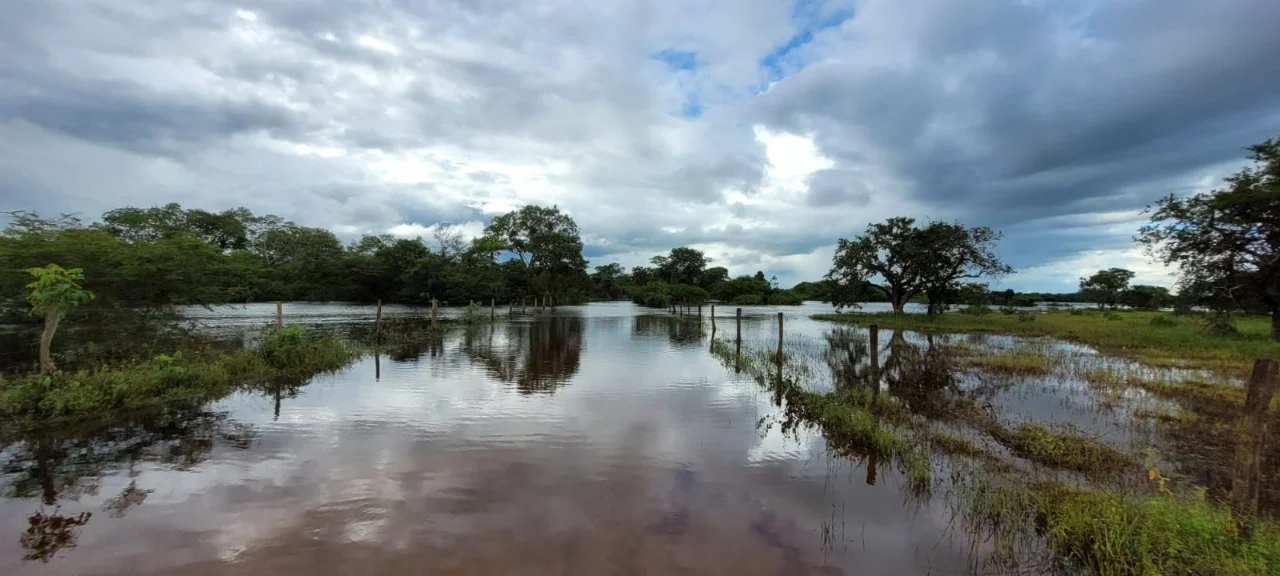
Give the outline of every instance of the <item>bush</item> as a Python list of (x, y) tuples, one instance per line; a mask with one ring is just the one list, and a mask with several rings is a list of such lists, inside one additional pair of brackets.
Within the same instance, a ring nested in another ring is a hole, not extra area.
[(975, 304), (960, 309), (958, 313), (964, 314), (981, 316), (993, 313), (993, 311), (989, 306), (982, 304)]
[(1113, 312), (1107, 312), (1104, 314), (1104, 318), (1109, 321), (1120, 321), (1124, 319), (1120, 314)]
[(733, 298), (732, 304), (739, 305), (759, 305), (764, 304), (764, 298), (759, 294), (742, 294)]
[(106, 369), (59, 372), (52, 375), (35, 374), (14, 379), (0, 378), (0, 416), (17, 421), (37, 423), (56, 418), (80, 418), (97, 416), (180, 400), (205, 400), (229, 393), (237, 387), (282, 381), (298, 382), (316, 374), (341, 368), (353, 358), (354, 351), (337, 338), (317, 336), (300, 327), (275, 328), (267, 327), (256, 350), (210, 351), (158, 355), (149, 360)]
[(1078, 308), (1072, 308), (1069, 312), (1070, 315), (1075, 316), (1082, 316), (1086, 314), (1085, 310)]
[(1150, 325), (1154, 327), (1171, 327), (1176, 325), (1176, 321), (1168, 316), (1166, 315), (1156, 315), (1149, 322)]
[(1019, 309), (1008, 306), (1003, 306), (999, 308), (999, 312), (1005, 315), (1016, 315), (1022, 313)]
[(803, 303), (803, 298), (799, 295), (791, 291), (778, 291), (768, 296), (768, 303), (775, 305), (799, 305)]
[(1024, 313), (1017, 316), (1018, 321), (1025, 323), (1030, 322), (1034, 322), (1036, 319), (1035, 315), (1031, 313)]

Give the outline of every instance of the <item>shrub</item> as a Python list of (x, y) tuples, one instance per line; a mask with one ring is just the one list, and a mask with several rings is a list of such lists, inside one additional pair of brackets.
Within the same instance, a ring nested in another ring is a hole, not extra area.
[(959, 313), (971, 315), (976, 315), (980, 316), (990, 314), (994, 312), (989, 306), (982, 304), (975, 304), (960, 309)]
[(775, 305), (799, 305), (803, 303), (803, 298), (799, 295), (791, 291), (778, 291), (768, 296), (768, 303)]
[(1086, 314), (1085, 310), (1078, 308), (1073, 308), (1069, 310), (1069, 314), (1073, 316), (1082, 316)]
[(761, 294), (742, 294), (733, 298), (732, 304), (739, 305), (759, 305), (764, 304), (764, 300)]
[(1034, 322), (1036, 319), (1035, 315), (1030, 313), (1024, 313), (1017, 316), (1019, 322), (1025, 323), (1030, 322)]
[(1154, 327), (1171, 327), (1176, 325), (1176, 321), (1168, 316), (1163, 314), (1152, 317), (1148, 324)]
[(1107, 312), (1104, 314), (1104, 318), (1109, 321), (1120, 321), (1124, 319), (1120, 314), (1113, 312)]

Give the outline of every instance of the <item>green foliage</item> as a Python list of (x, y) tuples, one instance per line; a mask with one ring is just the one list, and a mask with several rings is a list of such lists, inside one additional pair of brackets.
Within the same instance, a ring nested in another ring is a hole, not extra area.
[(94, 294), (82, 288), (80, 284), (84, 279), (83, 270), (79, 268), (65, 269), (55, 264), (49, 264), (42, 268), (29, 268), (24, 270), (36, 279), (26, 285), (28, 292), (26, 299), (30, 305), (32, 315), (41, 315), (50, 310), (65, 312), (94, 299)]
[(731, 303), (737, 305), (761, 305), (765, 303), (763, 297), (759, 294), (752, 293), (750, 294), (739, 294), (732, 299)]
[(1022, 424), (1011, 430), (997, 425), (988, 426), (987, 430), (995, 440), (1006, 446), (1013, 454), (1049, 466), (1091, 474), (1112, 473), (1134, 465), (1127, 457), (1113, 449), (1098, 442), (1082, 437), (1079, 431), (1068, 426), (1061, 431), (1031, 424)]
[(1081, 297), (1102, 307), (1117, 307), (1121, 301), (1121, 297), (1128, 289), (1128, 285), (1134, 276), (1134, 272), (1121, 268), (1112, 268), (1105, 270), (1101, 270), (1087, 278), (1080, 278), (1079, 285), (1079, 292)]
[(1167, 288), (1147, 285), (1135, 285), (1124, 291), (1120, 297), (1120, 304), (1133, 309), (1154, 310), (1170, 307), (1174, 304), (1174, 298)]
[[(435, 251), (421, 240), (366, 235), (346, 247), (328, 230), (300, 226), (273, 216), (256, 216), (244, 208), (214, 213), (171, 205), (152, 208), (121, 208), (104, 214), (101, 224), (88, 225), (71, 218), (53, 220), (20, 211), (0, 234), (0, 297), (18, 297), (29, 278), (21, 271), (53, 262), (83, 270), (85, 284), (93, 287), (97, 299), (83, 308), (94, 318), (127, 310), (146, 315), (172, 306), (261, 301), (370, 301), (456, 304), (493, 299), (504, 302), (532, 295), (555, 295), (557, 303), (581, 300), (589, 289), (576, 223), (554, 208), (527, 207), (499, 218), (486, 234), (467, 245), (454, 227), (438, 226)], [(521, 251), (522, 258), (503, 258), (510, 246)]]
[(1185, 576), (1209, 574), (1232, 576), (1280, 574), (1280, 527), (1269, 521), (1258, 521), (1252, 539), (1246, 540), (1237, 537), (1235, 521), (1228, 509), (1211, 505), (1200, 491), (1195, 497), (1158, 496), (1142, 498), (1059, 487), (1040, 490), (1033, 504), (1051, 550), (1059, 556), (1102, 576), (1152, 575)]
[(987, 227), (968, 228), (960, 224), (931, 222), (922, 227), (917, 227), (913, 218), (896, 217), (883, 222), (870, 224), (864, 234), (852, 240), (840, 239), (827, 278), (835, 283), (831, 301), (839, 308), (856, 306), (866, 300), (865, 288), (872, 282), (879, 281), (878, 287), (887, 294), (895, 312), (902, 312), (905, 303), (920, 295), (928, 295), (931, 314), (938, 314), (957, 297), (961, 280), (983, 277), (1000, 277), (1013, 271), (994, 254), (994, 248), (1002, 235)]
[(300, 382), (318, 373), (338, 369), (350, 362), (356, 353), (347, 345), (336, 338), (318, 336), (303, 328), (289, 327), (279, 330), (265, 328), (256, 350), (176, 352), (117, 367), (42, 375), (32, 375), (10, 379), (0, 378), (0, 415), (18, 422), (36, 423), (50, 419), (94, 417), (168, 402), (216, 398), (242, 386), (252, 386), (276, 382)]
[(1152, 317), (1149, 323), (1151, 326), (1161, 328), (1176, 326), (1177, 322), (1171, 317), (1162, 314)]
[(1107, 312), (1103, 314), (1103, 318), (1109, 321), (1120, 321), (1124, 319), (1124, 317), (1117, 313), (1113, 312)]
[(1157, 202), (1149, 224), (1141, 229), (1138, 238), (1164, 264), (1178, 267), (1180, 274), (1180, 291), (1194, 295), (1194, 303), (1222, 312), (1254, 309), (1273, 313), (1272, 337), (1280, 339), (1280, 275), (1280, 140), (1269, 139), (1249, 148), (1254, 164), (1227, 178), (1225, 188), (1184, 198), (1169, 196)]
[(990, 314), (994, 312), (992, 308), (984, 304), (975, 304), (964, 307), (959, 310), (960, 313), (969, 315), (980, 316)]
[(784, 290), (777, 290), (767, 296), (767, 303), (773, 305), (799, 305), (803, 303), (804, 299), (798, 294), (792, 291)]

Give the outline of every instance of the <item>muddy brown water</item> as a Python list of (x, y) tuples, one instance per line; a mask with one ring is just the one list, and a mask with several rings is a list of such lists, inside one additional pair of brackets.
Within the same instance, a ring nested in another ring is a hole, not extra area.
[[(785, 436), (777, 426), (760, 426), (780, 410), (757, 384), (728, 370), (707, 351), (707, 339), (686, 334), (675, 319), (623, 304), (593, 304), (453, 333), (436, 346), (415, 353), (370, 357), (280, 397), (243, 392), (206, 406), (131, 416), (105, 426), (53, 429), (11, 441), (0, 452), (0, 574), (719, 574), (965, 574), (978, 549), (954, 532), (941, 502), (905, 502), (903, 480), (887, 469), (869, 486), (861, 464), (827, 454), (823, 438), (807, 431)], [(757, 309), (744, 321), (744, 335), (766, 339), (777, 326), (770, 309)], [(814, 309), (789, 308), (788, 333), (819, 335), (825, 326), (805, 319)], [(733, 320), (721, 317), (721, 337)]]
[[(0, 441), (0, 574), (493, 574), (726, 574), (749, 575), (990, 573), (988, 540), (971, 538), (944, 497), (913, 494), (897, 469), (841, 456), (815, 430), (784, 430), (785, 411), (773, 394), (710, 353), (711, 318), (690, 321), (623, 303), (599, 303), (546, 311), (460, 330), (420, 347), (389, 349), (299, 387), (274, 393), (242, 392), (209, 404), (125, 416), (107, 423), (49, 428)], [(1189, 456), (1168, 464), (1204, 486), (1223, 483), (1206, 459), (1173, 436), (1134, 425), (1133, 409), (1153, 401), (1139, 393), (1106, 400), (1076, 377), (1007, 378), (927, 365), (933, 347), (960, 343), (989, 350), (1036, 344), (1091, 360), (1092, 351), (1056, 341), (973, 335), (930, 335), (882, 330), (882, 389), (922, 415), (945, 409), (949, 395), (964, 394), (983, 402), (1005, 422), (1066, 423), (1124, 452), (1163, 442)], [(778, 311), (786, 315), (787, 361), (808, 366), (804, 386), (831, 389), (866, 377), (866, 331), (808, 319), (830, 308), (810, 303), (800, 307), (744, 309), (743, 337), (746, 349), (775, 350)], [(274, 317), (274, 305), (195, 312), (204, 328), (231, 337), (244, 337)], [(332, 330), (373, 317), (371, 306), (288, 305), (287, 319)], [(732, 341), (735, 332), (731, 307), (719, 307), (716, 338)], [(387, 307), (386, 317), (413, 317), (418, 310)]]

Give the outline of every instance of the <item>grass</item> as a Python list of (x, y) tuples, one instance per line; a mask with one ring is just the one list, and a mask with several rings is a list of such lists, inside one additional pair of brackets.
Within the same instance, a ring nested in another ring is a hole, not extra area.
[(1248, 362), (1262, 357), (1280, 357), (1280, 343), (1269, 338), (1269, 319), (1261, 316), (1241, 316), (1235, 321), (1240, 333), (1235, 336), (1212, 336), (1203, 329), (1203, 320), (1194, 316), (1177, 317), (1155, 312), (1128, 311), (1104, 313), (1078, 310), (1073, 312), (1057, 311), (1033, 314), (1036, 320), (1031, 323), (1020, 319), (1024, 315), (988, 314), (983, 315), (950, 313), (934, 318), (921, 314), (816, 314), (815, 319), (863, 325), (876, 324), (883, 328), (949, 332), (988, 332), (1019, 335), (1049, 336), (1086, 344), (1107, 352), (1138, 358), (1157, 365), (1176, 366), (1198, 366), (1237, 372), (1248, 369)]
[(1237, 535), (1235, 520), (1227, 509), (1209, 504), (1203, 496), (1180, 498), (1172, 496), (1125, 497), (1118, 494), (1057, 487), (1041, 490), (1037, 498), (1037, 516), (1048, 544), (1055, 556), (1102, 576), (1151, 575), (1263, 575), (1280, 573), (1280, 527), (1269, 521), (1255, 521), (1252, 539), (1244, 540)]
[(996, 485), (982, 479), (960, 495), (965, 521), (999, 540), (1021, 542), (1025, 547), (1028, 535), (1038, 536), (1037, 552), (1068, 573), (1083, 573), (1101, 576), (1261, 576), (1280, 573), (1280, 526), (1271, 520), (1253, 519), (1251, 539), (1240, 538), (1235, 519), (1227, 508), (1211, 504), (1201, 491), (1185, 496), (1166, 493), (1152, 496), (1128, 495), (1045, 482)]
[(1047, 355), (1025, 351), (1017, 350), (991, 355), (976, 356), (969, 360), (971, 365), (986, 371), (1004, 374), (1019, 375), (1044, 375), (1050, 373), (1051, 369), (1050, 359)]
[(1133, 465), (1129, 458), (1108, 446), (1081, 436), (1079, 432), (1073, 428), (1057, 430), (1035, 424), (1023, 424), (1011, 429), (993, 423), (985, 427), (990, 435), (1017, 456), (1042, 464), (1087, 474), (1114, 473)]
[[(1152, 378), (1130, 372), (1109, 367), (1105, 367), (1084, 372), (1084, 380), (1097, 388), (1110, 389), (1137, 388), (1159, 397), (1175, 400), (1198, 412), (1217, 415), (1236, 416), (1243, 407), (1247, 392), (1244, 387), (1228, 383), (1217, 383), (1191, 379)], [(1272, 400), (1271, 409), (1280, 411), (1280, 394)]]
[(0, 378), (0, 415), (21, 427), (43, 424), (53, 420), (72, 420), (134, 410), (179, 401), (199, 401), (220, 397), (240, 387), (298, 382), (320, 373), (338, 369), (350, 362), (357, 352), (337, 338), (316, 335), (299, 327), (288, 327), (279, 331), (267, 329), (256, 350), (213, 351), (206, 350), (157, 356), (148, 360), (107, 368)]

